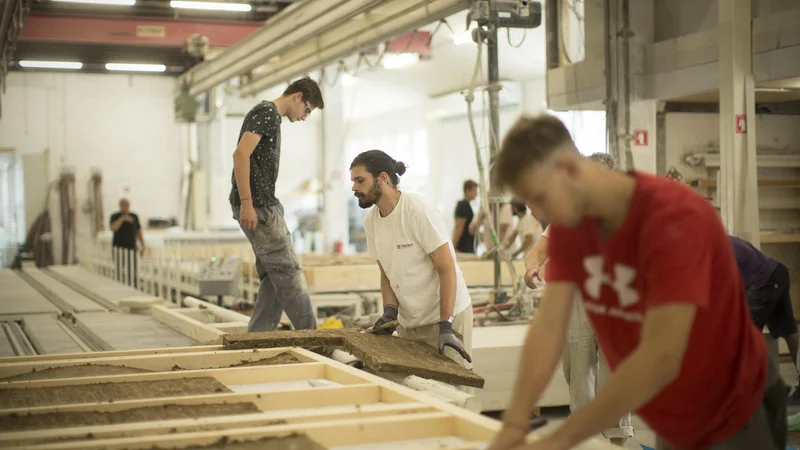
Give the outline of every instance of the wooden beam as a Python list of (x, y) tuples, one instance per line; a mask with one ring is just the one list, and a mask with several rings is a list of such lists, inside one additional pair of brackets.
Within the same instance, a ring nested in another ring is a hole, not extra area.
[[(144, 407), (170, 405), (184, 405), (252, 403), (263, 411), (268, 411), (317, 407), (322, 406), (374, 403), (381, 401), (381, 387), (373, 385), (363, 384), (359, 385), (328, 387), (321, 387), (264, 392), (208, 394), (188, 396), (114, 401), (37, 407), (0, 409), (0, 421), (3, 416), (17, 414), (37, 414), (61, 412), (112, 412)], [(383, 403), (406, 403), (413, 400), (407, 399), (400, 401)]]
[(53, 354), (22, 356), (0, 357), (0, 365), (10, 363), (31, 363), (45, 361), (50, 361), (76, 359), (88, 359), (114, 357), (119, 357), (168, 354), (197, 352), (220, 351), (225, 349), (220, 345), (208, 345), (206, 346), (174, 347), (155, 349), (145, 349), (123, 350), (110, 351), (86, 353), (75, 353)]
[(246, 333), (248, 329), (248, 324), (239, 322), (222, 322), (218, 323), (212, 323), (208, 325), (210, 326), (224, 331), (227, 333)]
[[(46, 387), (89, 385), (100, 383), (118, 383), (212, 377), (224, 385), (258, 384), (308, 380), (327, 379), (328, 370), (326, 365), (322, 363), (302, 363), (281, 365), (226, 368), (145, 373), (99, 376), (24, 381), (16, 381), (0, 384), (1, 389), (29, 389)], [(352, 380), (348, 383), (346, 379), (340, 378), (339, 384), (364, 384), (363, 380)]]
[(376, 417), (400, 414), (404, 415), (435, 412), (434, 408), (423, 403), (409, 402), (410, 403), (346, 405), (310, 409), (277, 411), (242, 415), (171, 420), (160, 422), (146, 422), (118, 425), (109, 425), (26, 431), (0, 434), (0, 447), (41, 444), (56, 441), (87, 439), (87, 435), (94, 439), (103, 439), (160, 435), (251, 427), (264, 427), (280, 422), (294, 424), (355, 418)]
[(91, 450), (96, 449), (119, 450), (123, 449), (184, 448), (195, 446), (208, 446), (218, 442), (222, 436), (232, 436), (241, 441), (255, 440), (268, 437), (285, 436), (295, 433), (303, 433), (326, 447), (335, 446), (390, 442), (452, 435), (455, 427), (453, 417), (447, 413), (434, 412), (392, 417), (375, 417), (337, 420), (312, 423), (302, 423), (249, 428), (230, 429), (223, 431), (210, 431), (191, 433), (153, 436), (90, 440), (39, 445), (30, 447), (31, 450)]
[(171, 353), (145, 354), (130, 356), (93, 357), (106, 353), (88, 354), (88, 359), (56, 359), (51, 361), (41, 360), (25, 363), (10, 363), (0, 364), (0, 379), (16, 375), (60, 367), (87, 365), (104, 365), (123, 366), (159, 372), (165, 372), (173, 370), (176, 366), (182, 369), (191, 370), (229, 367), (238, 364), (257, 361), (273, 357), (286, 352), (290, 353), (302, 362), (320, 362), (315, 359), (309, 359), (306, 353), (298, 353), (296, 348), (273, 348), (265, 349), (204, 351), (187, 353)]
[(162, 306), (157, 305), (150, 308), (151, 314), (153, 318), (184, 335), (202, 343), (220, 343), (225, 332), (209, 326), (199, 321), (181, 313), (176, 310)]

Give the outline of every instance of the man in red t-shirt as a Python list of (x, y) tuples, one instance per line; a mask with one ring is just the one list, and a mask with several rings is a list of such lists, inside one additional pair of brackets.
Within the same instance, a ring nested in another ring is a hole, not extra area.
[[(509, 187), (532, 208), (533, 214), (550, 222), (547, 281), (543, 303), (530, 323), (512, 401), (504, 416), (504, 427), (492, 443), (491, 450), (517, 449), (554, 450), (568, 449), (612, 426), (628, 411), (636, 411), (659, 436), (658, 449), (784, 450), (786, 439), (786, 388), (768, 354), (763, 336), (751, 323), (742, 283), (728, 238), (715, 210), (706, 199), (681, 183), (637, 172), (619, 173), (581, 157), (562, 121), (552, 116), (522, 117), (506, 135), (493, 172), (498, 188)], [(562, 353), (574, 294), (579, 294), (603, 352), (613, 373), (604, 388), (583, 408), (575, 413), (555, 433), (529, 444), (524, 443), (529, 416), (551, 378)]]

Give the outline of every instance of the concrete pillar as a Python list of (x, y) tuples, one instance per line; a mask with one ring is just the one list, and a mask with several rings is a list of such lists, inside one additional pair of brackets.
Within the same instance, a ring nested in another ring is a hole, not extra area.
[[(751, 0), (730, 0), (719, 3), (719, 83), (720, 105), (720, 154), (721, 164), (720, 183), (718, 190), (723, 221), (729, 233), (759, 245), (757, 184), (755, 174), (755, 132), (754, 87), (752, 82), (751, 25)], [(748, 146), (748, 133), (750, 138), (752, 144)], [(747, 101), (749, 92), (750, 108)]]
[(349, 199), (353, 197), (350, 192), (349, 173), (348, 169), (350, 161), (343, 161), (346, 154), (343, 91), (340, 81), (332, 86), (321, 82), (325, 107), (321, 112), (320, 141), (321, 172), (319, 176), (323, 186), (323, 207), (321, 220), (323, 251), (328, 253), (333, 251), (335, 242), (340, 241), (347, 245), (349, 241)]

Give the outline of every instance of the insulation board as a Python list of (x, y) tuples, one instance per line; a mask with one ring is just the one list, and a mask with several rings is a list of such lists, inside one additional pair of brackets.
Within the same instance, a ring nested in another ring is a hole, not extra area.
[(70, 307), (71, 312), (105, 311), (107, 309), (66, 285), (37, 269), (33, 268), (31, 269), (25, 269), (24, 273), (28, 275), (44, 289)]
[(69, 265), (67, 266), (52, 266), (47, 269), (61, 282), (80, 291), (86, 291), (90, 294), (98, 297), (114, 305), (119, 305), (120, 301), (126, 298), (140, 296), (146, 296), (142, 292), (116, 281), (93, 273), (85, 267), (76, 265)]
[(192, 346), (198, 344), (193, 340), (166, 326), (149, 316), (116, 312), (92, 312), (75, 314), (77, 321), (85, 328), (89, 330), (115, 350), (126, 350), (156, 348)]
[(52, 314), (31, 314), (22, 317), (25, 327), (26, 334), (32, 337), (40, 347), (45, 354), (76, 353), (80, 353), (84, 351), (65, 330), (59, 322), (57, 316)]
[(31, 286), (11, 269), (2, 269), (0, 272), (0, 303), (0, 315), (13, 315), (47, 313), (57, 313), (58, 309), (40, 293)]

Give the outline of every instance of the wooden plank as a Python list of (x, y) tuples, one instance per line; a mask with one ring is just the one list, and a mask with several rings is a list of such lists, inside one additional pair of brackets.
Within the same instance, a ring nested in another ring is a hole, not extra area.
[(75, 353), (84, 351), (81, 348), (66, 331), (56, 315), (50, 314), (31, 314), (22, 317), (26, 332), (32, 339), (37, 347), (46, 354), (61, 353)]
[(341, 419), (385, 416), (399, 414), (403, 415), (433, 412), (434, 408), (428, 405), (416, 402), (385, 404), (341, 405), (308, 409), (274, 411), (242, 415), (169, 420), (161, 422), (147, 422), (117, 425), (91, 426), (87, 427), (14, 432), (0, 434), (0, 447), (41, 444), (56, 441), (89, 439), (102, 439), (158, 435), (267, 426), (279, 422), (294, 424)]
[(450, 359), (438, 353), (438, 350), (420, 341), (404, 339), (391, 336), (381, 336), (349, 330), (333, 329), (330, 330), (311, 330), (277, 331), (258, 333), (228, 334), (224, 336), (223, 345), (227, 348), (260, 348), (296, 346), (301, 347), (316, 347), (341, 348), (357, 357), (369, 368), (377, 372), (391, 372), (418, 376), (448, 383), (482, 388), (484, 379)]
[(221, 345), (198, 346), (161, 348), (159, 349), (144, 349), (122, 350), (100, 352), (35, 355), (8, 357), (0, 358), (0, 364), (13, 363), (29, 363), (45, 361), (51, 361), (71, 359), (85, 359), (100, 358), (166, 354), (217, 351), (225, 350)]
[(77, 322), (84, 328), (90, 331), (107, 344), (114, 350), (146, 348), (183, 347), (197, 344), (197, 341), (178, 332), (161, 323), (154, 318), (146, 315), (112, 312), (101, 313), (80, 313), (75, 315)]
[[(130, 400), (110, 401), (52, 406), (0, 409), (0, 422), (4, 416), (16, 414), (21, 415), (39, 414), (59, 412), (112, 412), (144, 407), (170, 405), (196, 405), (246, 403), (253, 403), (262, 411), (304, 408), (322, 406), (376, 403), (382, 400), (381, 395), (382, 391), (379, 386), (364, 384), (356, 385), (262, 392), (234, 393), (223, 393)], [(393, 403), (402, 403), (410, 401), (407, 397)]]
[(226, 332), (207, 325), (174, 309), (157, 305), (150, 308), (151, 316), (155, 319), (174, 330), (192, 339), (201, 343), (220, 343)]
[(121, 449), (186, 448), (193, 446), (207, 446), (219, 441), (221, 435), (229, 435), (241, 440), (253, 440), (275, 436), (286, 436), (295, 433), (304, 433), (325, 447), (371, 443), (381, 443), (451, 435), (454, 431), (455, 425), (454, 418), (447, 413), (434, 412), (392, 417), (372, 417), (326, 421), (322, 422), (289, 424), (250, 428), (240, 428), (221, 431), (211, 431), (160, 436), (152, 436), (94, 440), (48, 444), (30, 447), (31, 450), (83, 449), (87, 450), (98, 449), (116, 450)]
[[(310, 380), (327, 379), (326, 365), (321, 363), (300, 363), (298, 364), (237, 367), (214, 369), (186, 370), (167, 372), (159, 372), (81, 377), (73, 378), (43, 379), (27, 381), (13, 381), (0, 384), (0, 389), (32, 389), (44, 387), (56, 387), (90, 385), (101, 383), (120, 383), (143, 382), (210, 377), (226, 385), (260, 384)], [(352, 380), (348, 382), (336, 382), (340, 384), (364, 384), (363, 380)]]
[(247, 332), (248, 324), (244, 323), (236, 322), (222, 322), (220, 323), (213, 323), (208, 325), (210, 326), (224, 331), (227, 333), (243, 333)]
[(58, 309), (39, 292), (26, 282), (14, 271), (10, 269), (0, 269), (0, 300), (0, 316), (14, 316), (24, 314), (51, 313), (58, 313)]
[[(309, 358), (306, 353), (299, 353), (297, 349), (281, 348), (250, 350), (224, 350), (220, 346), (218, 351), (202, 352), (144, 354), (129, 356), (115, 356), (68, 359), (40, 360), (17, 363), (13, 362), (0, 364), (0, 380), (11, 376), (33, 372), (41, 372), (48, 369), (63, 367), (87, 365), (102, 365), (121, 366), (159, 372), (168, 372), (178, 368), (186, 370), (194, 370), (229, 367), (236, 364), (258, 361), (264, 359), (274, 357), (282, 353), (289, 352), (302, 362), (319, 362), (318, 360)], [(95, 354), (89, 354), (94, 356), (101, 355), (107, 352), (99, 352)]]

